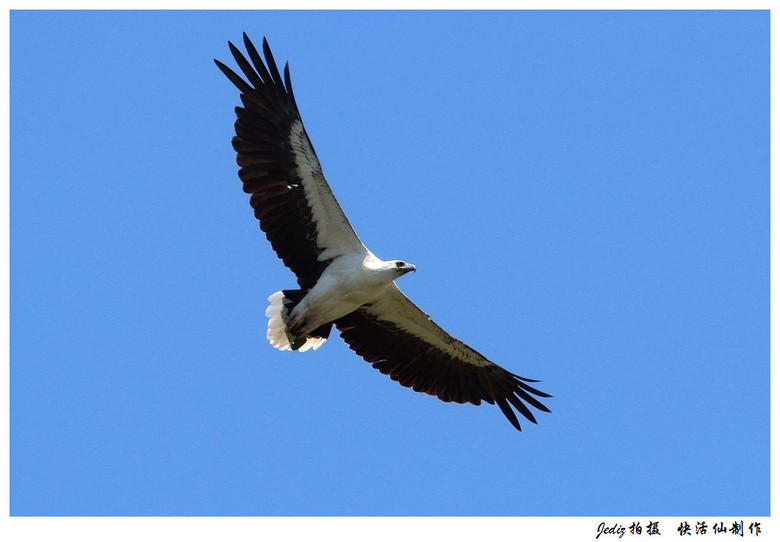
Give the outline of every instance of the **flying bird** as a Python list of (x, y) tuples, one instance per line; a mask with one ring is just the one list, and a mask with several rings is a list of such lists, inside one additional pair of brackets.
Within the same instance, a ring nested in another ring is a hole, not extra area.
[(444, 330), (402, 293), (394, 281), (416, 268), (404, 260), (381, 260), (361, 242), (329, 187), (314, 149), (304, 127), (292, 89), (288, 63), (282, 78), (267, 41), (263, 39), (263, 58), (245, 33), (242, 37), (249, 59), (231, 42), (227, 44), (244, 78), (215, 58), (216, 65), (239, 90), (242, 105), (236, 108), (235, 136), (231, 143), (237, 154), (238, 174), (261, 228), (279, 258), (295, 274), (299, 288), (278, 291), (269, 296), (267, 338), (275, 348), (302, 352), (320, 347), (335, 326), (350, 348), (381, 372), (406, 387), (438, 397), (443, 401), (480, 405), (482, 401), (497, 405), (516, 430), (522, 430), (513, 408), (530, 422), (537, 423), (531, 408), (551, 412), (537, 399), (551, 396), (529, 385), (537, 381), (512, 374)]

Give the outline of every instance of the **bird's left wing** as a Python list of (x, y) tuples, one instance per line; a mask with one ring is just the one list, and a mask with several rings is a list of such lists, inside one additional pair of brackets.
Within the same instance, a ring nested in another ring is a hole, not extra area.
[(302, 288), (312, 288), (330, 260), (345, 253), (367, 250), (357, 236), (325, 180), (320, 163), (303, 125), (293, 93), (288, 64), (284, 69), (284, 77), (280, 74), (267, 41), (263, 40), (263, 59), (245, 33), (244, 42), (249, 60), (230, 42), (229, 47), (246, 80), (216, 59), (218, 67), (241, 92), (242, 106), (236, 108), (235, 136), (232, 141), (244, 190), (251, 195), (250, 202), (261, 227), (277, 254), (296, 275)]
[(528, 405), (545, 412), (550, 412), (536, 397), (551, 397), (528, 384), (539, 381), (518, 376), (499, 366), (441, 328), (409, 299), (392, 283), (379, 299), (335, 321), (342, 337), (354, 351), (377, 369), (402, 385), (435, 396), (446, 402), (481, 404), (482, 400), (498, 406), (515, 428), (521, 429), (518, 419), (510, 405), (531, 422), (537, 422)]

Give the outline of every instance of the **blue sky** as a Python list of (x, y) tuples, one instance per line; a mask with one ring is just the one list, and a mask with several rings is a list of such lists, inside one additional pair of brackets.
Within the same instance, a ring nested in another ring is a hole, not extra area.
[[(15, 12), (11, 14), (11, 137), (10, 502), (12, 515), (301, 515), (758, 516), (769, 515), (769, 12), (233, 12)], [(335, 336), (315, 353), (279, 353), (265, 341), (266, 296), (296, 283), (260, 233), (238, 179), (230, 139), (238, 93), (211, 62), (216, 57), (233, 65), (225, 42), (239, 42), (244, 30), (258, 43), (267, 35), (279, 64), (289, 59), (299, 108), (332, 187), (363, 241), (380, 257), (406, 259), (419, 269), (398, 282), (403, 290), (448, 330), (514, 373), (542, 380), (552, 411), (516, 433), (496, 407), (447, 404), (397, 385), (356, 356)]]

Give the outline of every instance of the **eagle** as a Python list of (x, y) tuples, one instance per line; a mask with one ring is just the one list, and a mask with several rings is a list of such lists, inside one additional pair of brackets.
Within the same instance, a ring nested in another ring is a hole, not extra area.
[(304, 125), (293, 93), (288, 62), (282, 76), (265, 37), (262, 57), (245, 32), (243, 36), (247, 57), (231, 41), (227, 44), (244, 78), (215, 58), (216, 65), (239, 90), (241, 106), (236, 107), (235, 135), (231, 144), (237, 154), (238, 174), (260, 226), (277, 255), (296, 276), (299, 288), (278, 291), (269, 296), (267, 338), (276, 349), (302, 352), (322, 346), (334, 326), (351, 349), (378, 370), (403, 386), (437, 397), (442, 401), (480, 405), (482, 401), (497, 405), (512, 425), (522, 430), (515, 410), (530, 422), (538, 423), (530, 407), (550, 413), (538, 398), (552, 397), (530, 385), (539, 381), (512, 374), (444, 330), (397, 288), (395, 280), (417, 268), (404, 260), (381, 260), (361, 242), (330, 188)]

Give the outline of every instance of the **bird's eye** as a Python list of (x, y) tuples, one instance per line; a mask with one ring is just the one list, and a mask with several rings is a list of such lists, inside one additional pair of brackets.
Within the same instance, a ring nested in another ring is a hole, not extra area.
[(402, 261), (396, 261), (395, 263), (397, 268), (401, 268), (405, 266), (405, 263)]

